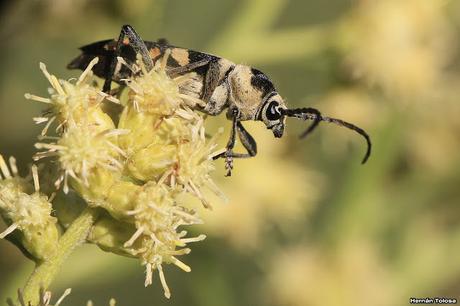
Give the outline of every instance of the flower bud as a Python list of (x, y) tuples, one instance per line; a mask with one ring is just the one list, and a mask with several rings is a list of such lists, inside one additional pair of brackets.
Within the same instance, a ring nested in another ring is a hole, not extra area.
[(136, 230), (134, 224), (119, 221), (115, 219), (108, 215), (104, 215), (99, 217), (97, 221), (93, 226), (91, 231), (87, 239), (89, 242), (97, 244), (100, 248), (106, 251), (125, 256), (132, 256), (128, 250), (128, 249), (124, 247), (125, 242), (129, 239)]
[(120, 129), (128, 130), (130, 132), (123, 135), (119, 136), (118, 143), (119, 147), (128, 154), (128, 156), (141, 149), (150, 145), (156, 136), (157, 130), (156, 124), (159, 122), (159, 116), (139, 112), (133, 108), (128, 106), (123, 111), (120, 118), (119, 125), (118, 125)]
[(155, 181), (159, 180), (164, 173), (170, 169), (173, 168), (177, 161), (176, 155), (177, 151), (177, 146), (173, 145), (168, 145), (159, 144), (155, 145), (151, 145), (146, 148), (140, 150), (131, 156), (127, 162), (127, 168), (132, 176), (137, 179), (143, 181), (155, 180)]

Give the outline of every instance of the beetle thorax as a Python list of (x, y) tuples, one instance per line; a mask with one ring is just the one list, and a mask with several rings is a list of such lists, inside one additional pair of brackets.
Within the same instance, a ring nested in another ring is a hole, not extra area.
[(236, 65), (235, 67), (229, 76), (230, 91), (229, 102), (229, 106), (237, 108), (240, 112), (241, 120), (254, 120), (263, 98), (263, 93), (261, 89), (254, 86), (251, 82), (253, 78), (253, 74), (250, 67), (243, 65)]

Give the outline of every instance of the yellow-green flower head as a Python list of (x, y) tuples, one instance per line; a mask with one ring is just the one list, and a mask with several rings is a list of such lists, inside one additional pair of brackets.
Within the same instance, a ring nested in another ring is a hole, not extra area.
[(161, 281), (165, 291), (165, 296), (169, 299), (170, 293), (163, 276), (162, 267), (162, 263), (172, 263), (188, 273), (191, 269), (174, 256), (189, 254), (191, 249), (183, 248), (187, 243), (204, 240), (204, 234), (194, 238), (183, 238), (188, 232), (179, 230), (179, 226), (197, 224), (202, 223), (201, 219), (196, 215), (195, 211), (188, 209), (176, 204), (174, 196), (177, 194), (166, 186), (150, 182), (145, 185), (137, 197), (135, 209), (129, 213), (134, 216), (136, 228), (137, 229), (133, 236), (126, 242), (124, 246), (131, 249), (132, 254), (141, 258), (143, 265), (146, 265), (147, 276), (145, 283), (146, 286), (152, 283), (152, 270), (157, 269), (160, 274)]
[(36, 165), (32, 167), (32, 172), (35, 192), (29, 194), (25, 192), (24, 183), (19, 180), (14, 180), (13, 177), (17, 175), (17, 170), (13, 160), (15, 159), (10, 159), (10, 167), (12, 171), (10, 172), (2, 156), (0, 154), (0, 168), (5, 180), (0, 180), (0, 211), (2, 216), (7, 222), (12, 224), (0, 234), (0, 240), (17, 229), (21, 231), (23, 235), (22, 243), (27, 250), (37, 258), (42, 259), (53, 255), (58, 239), (58, 232), (56, 226), (56, 218), (51, 216), (52, 206), (48, 199), (48, 197), (40, 193), (38, 174)]
[(51, 113), (50, 117), (42, 117), (34, 118), (37, 123), (48, 122), (41, 135), (45, 135), (50, 125), (57, 119), (58, 123), (58, 128), (62, 127), (66, 128), (70, 120), (78, 123), (89, 121), (101, 127), (102, 130), (109, 128), (105, 125), (111, 125), (110, 117), (100, 109), (101, 102), (105, 99), (118, 103), (118, 100), (102, 92), (92, 84), (92, 67), (97, 64), (99, 58), (95, 58), (88, 66), (75, 83), (63, 80), (58, 80), (57, 77), (49, 73), (46, 68), (45, 64), (40, 63), (40, 68), (48, 80), (51, 85), (49, 98), (41, 97), (29, 94), (25, 94), (26, 98), (51, 105)]
[(161, 231), (172, 229), (176, 221), (173, 211), (175, 205), (172, 193), (165, 185), (157, 185), (154, 181), (145, 185), (136, 200), (135, 213), (134, 217), (136, 221), (136, 227), (148, 235), (154, 235)]
[(100, 131), (88, 125), (80, 125), (70, 122), (67, 129), (57, 141), (53, 143), (36, 143), (37, 149), (45, 149), (46, 151), (39, 152), (33, 157), (37, 160), (45, 157), (56, 156), (59, 162), (59, 165), (63, 172), (60, 181), (64, 180), (64, 191), (67, 192), (67, 177), (70, 176), (77, 181), (88, 185), (89, 176), (94, 169), (98, 167), (116, 171), (121, 170), (123, 166), (118, 158), (124, 154), (122, 150), (115, 145), (117, 135), (127, 132), (115, 129)]
[(0, 155), (0, 195), (3, 200), (7, 202), (17, 197), (17, 194), (21, 192), (32, 192), (33, 188), (27, 179), (18, 176), (18, 171), (15, 158), (12, 155), (9, 159), (9, 166), (5, 161), (2, 155)]
[(216, 194), (224, 198), (225, 198), (222, 193), (213, 182), (209, 174), (215, 170), (215, 169), (212, 157), (215, 153), (216, 145), (216, 137), (213, 137), (210, 141), (206, 142), (203, 132), (204, 128), (203, 127), (196, 136), (200, 135), (195, 141), (182, 143), (178, 147), (178, 162), (176, 168), (172, 171), (170, 180), (172, 187), (176, 184), (182, 187), (188, 192), (200, 199), (205, 207), (209, 208), (211, 207), (207, 200), (205, 199), (201, 190), (202, 187), (207, 187)]
[[(0, 234), (0, 238), (3, 238), (17, 228), (22, 230), (30, 226), (39, 226), (47, 222), (50, 218), (51, 206), (46, 197), (42, 196), (36, 192), (31, 195), (24, 192), (24, 185), (17, 184), (17, 180), (12, 179), (17, 176), (17, 169), (14, 163), (10, 163), (11, 173), (2, 156), (0, 154), (0, 164), (1, 172), (6, 179), (0, 181), (0, 207), (4, 216), (13, 223), (7, 230)], [(34, 179), (38, 179), (36, 175), (34, 175)]]
[[(179, 90), (179, 85), (191, 76), (181, 76), (173, 79), (168, 76), (166, 72), (166, 66), (167, 60), (170, 54), (170, 50), (167, 50), (161, 60), (157, 61), (153, 69), (147, 71), (142, 60), (138, 59), (137, 64), (130, 68), (134, 71), (141, 71), (140, 76), (127, 79), (126, 83), (129, 88), (128, 97), (129, 95), (129, 104), (139, 112), (144, 112), (161, 116), (167, 116), (172, 114), (184, 101), (193, 105), (197, 103), (203, 104), (202, 101), (180, 93)], [(127, 65), (122, 58), (117, 58), (122, 64)]]

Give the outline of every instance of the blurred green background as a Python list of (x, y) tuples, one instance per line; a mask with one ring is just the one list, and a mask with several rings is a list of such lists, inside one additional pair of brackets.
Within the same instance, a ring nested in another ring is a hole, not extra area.
[[(143, 287), (143, 269), (137, 261), (102, 252), (96, 246), (85, 246), (75, 251), (51, 289), (56, 297), (69, 287), (74, 291), (65, 301), (64, 305), (84, 305), (89, 298), (97, 305), (106, 305), (112, 296), (122, 305), (407, 305), (410, 297), (443, 296), (460, 298), (460, 57), (459, 49), (460, 1), (372, 0), (257, 0), (137, 1), (41, 0), (37, 1), (4, 1), (0, 7), (0, 152), (6, 156), (15, 155), (24, 173), (34, 151), (33, 145), (41, 127), (34, 125), (31, 118), (41, 113), (43, 105), (23, 99), (25, 91), (45, 95), (48, 84), (38, 68), (39, 61), (45, 62), (51, 72), (62, 78), (78, 77), (79, 72), (66, 70), (65, 66), (78, 52), (77, 47), (92, 42), (118, 36), (121, 25), (129, 22), (146, 41), (164, 37), (173, 44), (220, 55), (236, 62), (254, 66), (268, 74), (291, 107), (313, 106), (325, 113), (354, 123), (370, 132), (374, 146), (373, 154), (365, 167), (359, 164), (365, 149), (363, 140), (348, 130), (324, 124), (308, 140), (300, 141), (296, 138), (306, 123), (289, 121), (285, 138), (276, 140), (259, 122), (246, 125), (258, 141), (259, 155), (253, 159), (236, 162), (233, 177), (223, 178), (223, 161), (217, 161), (216, 180), (230, 199), (228, 204), (215, 201), (215, 211), (206, 213), (206, 225), (196, 230), (208, 234), (208, 239), (193, 246), (193, 252), (183, 260), (193, 268), (188, 274), (169, 266), (164, 269), (173, 295), (169, 302), (164, 297), (157, 277), (151, 287)], [(0, 240), (0, 298), (2, 302), (24, 283), (34, 266), (11, 244)], [(222, 117), (211, 119), (210, 129), (222, 125), (228, 133), (229, 123)]]

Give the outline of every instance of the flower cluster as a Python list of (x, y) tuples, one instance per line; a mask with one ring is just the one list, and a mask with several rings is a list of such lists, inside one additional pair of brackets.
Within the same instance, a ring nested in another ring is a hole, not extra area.
[(0, 154), (0, 214), (9, 226), (6, 230), (0, 233), (0, 239), (4, 238), (8, 235), (13, 233), (17, 229), (19, 233), (15, 233), (25, 250), (37, 260), (46, 260), (52, 257), (56, 250), (59, 234), (55, 218), (51, 216), (51, 212), (52, 206), (48, 197), (40, 193), (39, 181), (37, 167), (32, 166), (33, 184), (26, 178), (19, 178), (15, 159), (10, 156), (9, 163), (9, 167), (2, 156)]
[[(146, 286), (152, 283), (152, 272), (157, 269), (167, 299), (171, 296), (163, 272), (163, 263), (172, 263), (188, 273), (191, 269), (176, 257), (190, 253), (187, 243), (204, 240), (205, 236), (189, 237), (183, 226), (203, 223), (195, 210), (189, 205), (180, 204), (180, 197), (187, 193), (197, 198), (207, 208), (212, 208), (203, 193), (204, 186), (221, 196), (220, 192), (209, 176), (214, 169), (212, 159), (216, 146), (215, 137), (208, 140), (205, 136), (204, 120), (202, 115), (194, 111), (195, 106), (202, 105), (204, 101), (179, 93), (179, 86), (194, 75), (185, 75), (173, 79), (166, 74), (166, 62), (170, 53), (166, 52), (164, 57), (157, 61), (154, 68), (148, 72), (140, 59), (131, 66), (119, 58), (120, 64), (127, 65), (133, 72), (133, 77), (125, 81), (126, 88), (118, 98), (101, 92), (97, 86), (91, 70), (98, 61), (95, 57), (76, 82), (59, 80), (47, 71), (44, 63), (39, 66), (51, 84), (50, 97), (44, 98), (26, 93), (26, 98), (45, 103), (51, 107), (45, 116), (34, 119), (39, 123), (47, 123), (36, 146), (40, 151), (34, 156), (35, 160), (51, 158), (59, 173), (55, 183), (56, 187), (63, 186), (64, 193), (75, 192), (86, 201), (89, 207), (97, 208), (101, 211), (87, 239), (90, 242), (98, 244), (102, 249), (122, 255), (139, 258), (146, 269)], [(53, 121), (56, 125), (57, 137), (47, 135)]]

